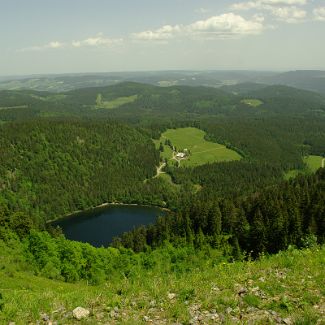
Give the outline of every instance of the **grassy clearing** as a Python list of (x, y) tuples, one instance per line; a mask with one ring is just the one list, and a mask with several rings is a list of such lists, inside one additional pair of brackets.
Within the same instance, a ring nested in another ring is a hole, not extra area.
[[(1, 302), (0, 323), (7, 324), (11, 321), (21, 324), (35, 323), (47, 315), (50, 320), (63, 324), (77, 324), (70, 312), (79, 305), (90, 310), (91, 316), (78, 324), (144, 324), (150, 322), (156, 324), (170, 324), (174, 323), (191, 324), (213, 324), (217, 323), (234, 324), (242, 323), (263, 324), (285, 323), (290, 324), (323, 324), (325, 320), (325, 285), (324, 280), (325, 248), (315, 248), (305, 250), (291, 250), (269, 257), (263, 257), (260, 261), (252, 262), (218, 263), (207, 263), (203, 259), (200, 267), (182, 269), (180, 263), (174, 272), (159, 272), (155, 270), (142, 270), (128, 278), (115, 279), (99, 286), (89, 286), (85, 283), (69, 284), (34, 276), (22, 271), (17, 271), (9, 266), (0, 270), (0, 292), (2, 296)], [(189, 262), (183, 261), (184, 265)]]
[(154, 141), (158, 149), (160, 143), (164, 143), (164, 151), (161, 153), (161, 157), (168, 159), (172, 162), (172, 151), (169, 146), (165, 145), (165, 141), (169, 139), (174, 147), (175, 146), (178, 151), (181, 151), (185, 149), (189, 150), (190, 154), (189, 158), (181, 161), (181, 166), (199, 166), (207, 163), (227, 161), (240, 160), (241, 156), (236, 152), (220, 144), (207, 141), (204, 138), (205, 132), (196, 128), (188, 128), (170, 129), (163, 133), (159, 141)]
[(16, 106), (4, 107), (0, 107), (0, 110), (12, 109), (23, 108), (28, 108), (28, 105), (19, 105), (21, 106)]
[(60, 94), (52, 94), (54, 95), (44, 96), (46, 97), (34, 95), (29, 95), (33, 98), (46, 102), (54, 102), (62, 100), (66, 98), (67, 96), (68, 95)]
[(241, 102), (247, 105), (255, 108), (263, 104), (263, 102), (261, 100), (257, 99), (243, 99)]
[(300, 170), (294, 169), (296, 170), (290, 170), (285, 173), (284, 178), (286, 180), (288, 180), (296, 177), (301, 174), (305, 174), (306, 172), (304, 170)]
[(119, 97), (113, 100), (109, 101), (104, 101), (101, 94), (98, 94), (96, 100), (96, 108), (99, 109), (114, 109), (126, 104), (134, 102), (138, 97), (138, 95), (134, 95), (126, 97)]
[(309, 156), (304, 158), (304, 162), (306, 163), (309, 170), (313, 172), (316, 172), (321, 166), (322, 168), (322, 163), (323, 157), (319, 156), (311, 155)]
[(288, 171), (284, 176), (285, 179), (287, 180), (295, 177), (301, 174), (315, 173), (321, 166), (322, 168), (322, 161), (324, 158), (320, 156), (310, 155), (311, 156), (304, 157), (303, 160), (306, 166), (304, 169), (299, 170), (297, 169)]

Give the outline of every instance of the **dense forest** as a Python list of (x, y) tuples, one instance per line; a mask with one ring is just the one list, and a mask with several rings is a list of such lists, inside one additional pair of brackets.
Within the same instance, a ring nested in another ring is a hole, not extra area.
[[(40, 220), (47, 220), (106, 202), (124, 201), (122, 202), (145, 201), (146, 193), (151, 193), (150, 182), (143, 184), (144, 179), (149, 179), (155, 175), (159, 156), (150, 139), (134, 129), (112, 121), (100, 122), (71, 121), (36, 121), (7, 124), (0, 128), (0, 157), (1, 201), (14, 211), (24, 211)], [(144, 198), (138, 198), (138, 191), (142, 194)]]
[(136, 251), (143, 251), (148, 246), (160, 246), (166, 241), (178, 244), (183, 243), (191, 244), (197, 247), (208, 244), (214, 247), (222, 247), (225, 242), (230, 243), (235, 257), (241, 256), (243, 251), (256, 257), (262, 252), (273, 253), (286, 249), (290, 245), (304, 246), (306, 240), (310, 240), (313, 236), (323, 243), (325, 232), (324, 214), (325, 190), (325, 172), (321, 168), (315, 176), (299, 177), (291, 181), (264, 190), (242, 199), (235, 200), (223, 199), (217, 199), (213, 196), (206, 196), (200, 195), (178, 211), (177, 215), (162, 218), (154, 225), (137, 229), (122, 236), (121, 240), (116, 240), (115, 245), (121, 245), (131, 248)]
[[(303, 245), (302, 240), (314, 234), (319, 242), (324, 241), (323, 209), (324, 189), (324, 173), (320, 170), (316, 176), (305, 176), (284, 183), (284, 174), (291, 170), (307, 170), (303, 158), (309, 154), (325, 156), (325, 135), (324, 120), (320, 112), (324, 109), (325, 99), (318, 94), (283, 86), (265, 86), (246, 84), (221, 89), (179, 86), (165, 88), (129, 82), (107, 87), (97, 87), (73, 90), (65, 93), (52, 93), (26, 90), (18, 91), (3, 91), (0, 99), (2, 124), (0, 128), (0, 202), (2, 209), (2, 226), (11, 228), (22, 238), (28, 235), (30, 229), (48, 230), (53, 234), (58, 233), (45, 223), (78, 210), (82, 210), (108, 202), (147, 204), (170, 208), (170, 216), (162, 218), (153, 226), (139, 228), (115, 241), (115, 245), (142, 251), (162, 245), (167, 241), (173, 244), (186, 243), (198, 248), (205, 245), (226, 250), (226, 254), (237, 257), (252, 253), (255, 257), (262, 252), (273, 253), (286, 248), (290, 244)], [(171, 179), (155, 177), (161, 160), (159, 151), (151, 140), (159, 139), (164, 130), (189, 126), (200, 128), (206, 132), (206, 140), (220, 143), (238, 152), (242, 157), (241, 161), (211, 163), (195, 167), (177, 167), (167, 162), (165, 169)], [(249, 107), (249, 99), (254, 99), (258, 107)], [(77, 113), (82, 116), (71, 117)]]

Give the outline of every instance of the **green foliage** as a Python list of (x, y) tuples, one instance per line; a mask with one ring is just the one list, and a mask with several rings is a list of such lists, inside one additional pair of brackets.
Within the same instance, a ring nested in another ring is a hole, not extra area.
[(2, 311), (4, 307), (4, 303), (2, 294), (0, 291), (0, 313)]
[(264, 252), (273, 253), (284, 250), (290, 245), (305, 247), (310, 247), (324, 240), (323, 204), (325, 200), (323, 188), (325, 179), (325, 171), (321, 168), (316, 175), (303, 176), (291, 181), (267, 189), (249, 197), (246, 196), (233, 202), (228, 199), (222, 199), (212, 196), (205, 197), (203, 192), (198, 194), (176, 215), (170, 215), (158, 220), (156, 224), (149, 227), (143, 227), (134, 230), (122, 236), (120, 241), (116, 242), (137, 251), (142, 251), (148, 245), (155, 247), (162, 245), (166, 239), (177, 245), (181, 241), (187, 240), (194, 243), (195, 247), (201, 249), (207, 245), (220, 249), (228, 256), (232, 254), (235, 259), (241, 259), (241, 251), (250, 252), (255, 257)]
[(250, 294), (243, 296), (243, 301), (248, 305), (254, 307), (258, 307), (260, 304), (260, 298), (254, 295)]
[[(61, 121), (35, 121), (9, 125), (5, 125), (0, 128), (0, 180), (1, 184), (0, 199), (12, 211), (23, 212), (27, 215), (34, 215), (35, 227), (42, 224), (43, 220), (53, 219), (75, 211), (108, 202), (120, 201), (133, 203), (138, 202), (147, 202), (148, 193), (154, 192), (158, 196), (157, 201), (162, 202), (159, 191), (152, 191), (154, 186), (161, 186), (151, 183), (142, 183), (145, 179), (150, 178), (155, 174), (159, 159), (159, 154), (155, 149), (150, 139), (134, 129), (114, 122), (103, 123), (99, 122)], [(33, 227), (29, 219), (18, 215), (11, 215), (12, 228), (21, 228), (22, 235)], [(153, 195), (149, 194), (153, 201)]]
[[(324, 247), (315, 247), (311, 249), (299, 250), (294, 249), (271, 256), (266, 256), (256, 261), (227, 263), (216, 250), (195, 250), (189, 247), (177, 248), (167, 245), (165, 247), (145, 253), (135, 254), (129, 251), (115, 250), (117, 263), (119, 259), (121, 264), (114, 264), (114, 260), (105, 261), (105, 265), (113, 263), (108, 281), (100, 280), (98, 285), (89, 286), (90, 281), (78, 281), (72, 284), (54, 280), (49, 280), (18, 269), (13, 275), (9, 275), (0, 267), (0, 290), (2, 294), (3, 309), (0, 313), (0, 322), (5, 324), (13, 321), (20, 323), (42, 321), (40, 313), (49, 315), (51, 321), (62, 323), (71, 323), (75, 321), (69, 313), (77, 306), (82, 306), (92, 311), (86, 323), (113, 322), (111, 311), (118, 306), (118, 314), (123, 314), (123, 322), (127, 324), (142, 323), (145, 316), (149, 315), (154, 319), (160, 319), (168, 322), (192, 320), (195, 315), (199, 315), (204, 323), (209, 323), (213, 309), (220, 316), (238, 323), (258, 320), (262, 323), (272, 323), (285, 318), (299, 324), (312, 324), (322, 319), (321, 310), (314, 307), (315, 303), (320, 305), (323, 298), (321, 290), (323, 281), (323, 263), (325, 251)], [(95, 255), (105, 256), (110, 249), (94, 249)], [(1, 258), (15, 254), (15, 250), (2, 250)], [(237, 294), (242, 286), (247, 292), (243, 295)], [(168, 298), (169, 293), (176, 295), (173, 299)], [(88, 245), (77, 243), (84, 248)], [(127, 277), (125, 272), (128, 268)]]

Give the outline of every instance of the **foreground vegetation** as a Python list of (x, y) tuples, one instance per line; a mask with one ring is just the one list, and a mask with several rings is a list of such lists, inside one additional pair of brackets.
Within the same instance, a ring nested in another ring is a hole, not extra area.
[[(149, 322), (156, 324), (202, 324), (225, 323), (232, 324), (250, 322), (256, 324), (282, 323), (291, 324), (322, 324), (325, 319), (325, 308), (324, 275), (325, 248), (316, 246), (302, 250), (291, 249), (273, 256), (263, 256), (257, 261), (229, 262), (215, 250), (194, 251), (190, 248), (177, 249), (167, 246), (156, 251), (135, 255), (130, 253), (126, 254), (118, 269), (112, 268), (110, 280), (96, 285), (89, 285), (85, 282), (78, 282), (71, 284), (32, 275), (30, 268), (19, 256), (13, 258), (13, 249), (5, 248), (0, 241), (2, 252), (0, 259), (0, 322), (5, 324), (14, 321), (19, 324), (53, 321), (66, 324), (76, 323), (71, 311), (79, 305), (90, 311), (90, 316), (82, 321), (81, 324), (144, 324)], [(125, 273), (127, 263), (131, 264), (128, 273)]]

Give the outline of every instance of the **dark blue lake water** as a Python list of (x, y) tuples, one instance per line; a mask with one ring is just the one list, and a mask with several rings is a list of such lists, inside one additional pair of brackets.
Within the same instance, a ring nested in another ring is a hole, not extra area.
[(113, 238), (133, 229), (138, 226), (154, 223), (158, 216), (162, 216), (166, 214), (166, 212), (158, 208), (153, 207), (137, 206), (126, 205), (124, 206), (113, 205), (94, 209), (72, 215), (64, 218), (53, 223), (54, 226), (58, 225), (62, 228), (63, 232), (68, 239), (89, 243), (96, 247), (107, 246), (111, 243)]

